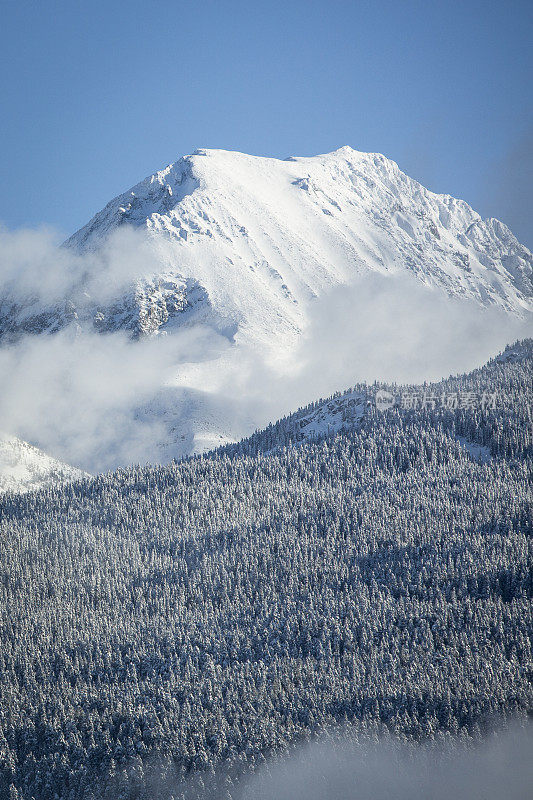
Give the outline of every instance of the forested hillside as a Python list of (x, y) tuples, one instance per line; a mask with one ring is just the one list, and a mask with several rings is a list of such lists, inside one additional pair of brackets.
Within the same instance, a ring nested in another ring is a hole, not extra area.
[[(475, 372), (431, 387), (354, 387), (366, 400), (341, 409), (342, 423), (305, 437), (300, 422), (325, 406), (318, 403), (237, 445), (164, 467), (130, 469), (24, 495), (1, 496), (0, 665), (2, 771), (0, 797), (29, 800), (131, 799), (204, 797), (218, 767), (224, 767), (224, 782), (215, 797), (238, 797), (238, 774), (254, 768), (272, 750), (281, 751), (319, 731), (348, 723), (354, 736), (365, 738), (383, 727), (404, 739), (476, 737), (491, 723), (526, 716), (531, 707), (532, 552), (531, 475), (532, 460), (531, 385), (533, 343), (527, 340)], [(403, 401), (382, 412), (372, 402), (378, 389), (427, 397), (410, 408)], [(462, 394), (457, 404), (439, 401), (438, 394)], [(185, 789), (179, 781), (191, 775), (202, 776)]]
[[(377, 383), (372, 385), (358, 384), (325, 400), (321, 399), (276, 422), (238, 443), (225, 446), (219, 452), (251, 455), (298, 443), (309, 439), (316, 440), (340, 431), (358, 427), (363, 413), (374, 407), (377, 391), (387, 391), (394, 396), (396, 410), (406, 406), (415, 410), (424, 411), (447, 430), (483, 447), (489, 447), (494, 455), (520, 457), (529, 453), (533, 444), (533, 432), (528, 424), (532, 411), (532, 386), (531, 367), (533, 360), (533, 340), (527, 339), (509, 346), (499, 355), (480, 368), (464, 375), (454, 376), (440, 382), (418, 386), (399, 386), (395, 384)], [(517, 433), (516, 427), (521, 428), (521, 433)]]

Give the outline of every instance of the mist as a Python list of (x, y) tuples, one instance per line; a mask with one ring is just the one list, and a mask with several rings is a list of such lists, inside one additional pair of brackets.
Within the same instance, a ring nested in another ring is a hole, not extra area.
[[(51, 334), (20, 333), (14, 341), (0, 342), (0, 431), (16, 435), (40, 447), (55, 457), (93, 473), (135, 463), (158, 462), (161, 457), (161, 445), (169, 438), (168, 424), (145, 407), (158, 399), (169, 373), (174, 376), (184, 362), (199, 362), (220, 354), (229, 342), (216, 331), (200, 323), (173, 335), (133, 340), (127, 331), (100, 334), (82, 320), (75, 319), (67, 326)], [(43, 308), (52, 312), (70, 298), (89, 298), (94, 305), (111, 302), (132, 289), (138, 277), (163, 273), (166, 264), (157, 242), (141, 232), (124, 227), (109, 237), (100, 250), (79, 254), (59, 245), (59, 236), (49, 229), (15, 231), (0, 230), (0, 312), (3, 302), (23, 305), (27, 315), (38, 315)], [(173, 393), (173, 402), (178, 405), (183, 392), (178, 386)]]
[(126, 226), (119, 228), (108, 237), (101, 248), (81, 253), (62, 246), (60, 234), (48, 227), (10, 231), (0, 225), (0, 301), (11, 295), (15, 299), (30, 298), (43, 304), (53, 304), (79, 292), (86, 293), (95, 303), (104, 303), (115, 297), (121, 291), (128, 289), (136, 278), (161, 270), (163, 264), (162, 257), (154, 243), (143, 233)]
[[(316, 399), (344, 390), (359, 381), (418, 382), (435, 380), (478, 367), (508, 343), (532, 334), (531, 318), (524, 319), (447, 296), (407, 276), (367, 274), (349, 286), (337, 287), (310, 302), (304, 313), (306, 325), (290, 350), (273, 359), (277, 342), (268, 354), (247, 343), (245, 329), (233, 342), (220, 333), (215, 319), (136, 341), (123, 332), (101, 334), (75, 320), (63, 329), (48, 335), (23, 334), (14, 342), (0, 347), (0, 429), (37, 445), (53, 456), (92, 473), (134, 463), (160, 462), (238, 439)], [(58, 237), (49, 230), (0, 232), (0, 297), (31, 298), (30, 307), (59, 304), (72, 295), (86, 294), (95, 302), (107, 302), (131, 290), (136, 278), (168, 270), (164, 244), (142, 232), (120, 228), (98, 252), (76, 253), (58, 245)]]
[(291, 355), (289, 365), (258, 357), (255, 352), (243, 345), (225, 353), (223, 361), (209, 366), (211, 380), (219, 367), (217, 390), (219, 402), (239, 410), (242, 418), (264, 425), (311, 402), (348, 388), (358, 382), (418, 383), (435, 381), (475, 369), (503, 350), (507, 344), (533, 334), (532, 317), (521, 319), (496, 308), (483, 308), (471, 302), (448, 297), (438, 290), (423, 285), (412, 277), (369, 274), (351, 285), (337, 287), (311, 303), (308, 310), (308, 324)]
[(105, 471), (121, 465), (159, 461), (159, 446), (168, 436), (167, 424), (155, 415), (139, 414), (139, 407), (153, 399), (160, 387), (165, 371), (171, 365), (178, 369), (181, 360), (193, 357), (197, 353), (200, 359), (216, 342), (216, 335), (199, 326), (172, 339), (133, 342), (121, 333), (104, 336), (88, 332), (75, 336), (70, 329), (51, 336), (26, 337), (18, 345), (0, 351), (0, 374), (2, 378), (2, 389), (0, 393), (0, 429), (37, 444), (52, 456), (91, 472)]
[(456, 743), (452, 746), (402, 744), (391, 739), (366, 745), (358, 745), (347, 738), (336, 743), (320, 740), (298, 751), (291, 757), (274, 760), (256, 774), (244, 788), (238, 800), (391, 800), (493, 800), (525, 800), (533, 784), (533, 734), (529, 728), (491, 734), (485, 742), (467, 746)]

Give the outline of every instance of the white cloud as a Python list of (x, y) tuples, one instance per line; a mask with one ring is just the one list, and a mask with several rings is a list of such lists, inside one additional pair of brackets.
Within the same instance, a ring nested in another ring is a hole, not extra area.
[(509, 343), (532, 334), (531, 320), (521, 320), (495, 308), (485, 309), (473, 303), (451, 298), (410, 278), (369, 274), (350, 286), (339, 287), (313, 302), (309, 311), (309, 324), (292, 356), (289, 370), (281, 373), (269, 363), (257, 359), (256, 354), (242, 346), (224, 365), (225, 378), (218, 387), (219, 395), (238, 404), (244, 416), (257, 420), (257, 424), (264, 424), (317, 399), (345, 389), (357, 382), (382, 381), (404, 383), (417, 383), (436, 380), (476, 368), (498, 353)]
[[(30, 441), (54, 456), (92, 472), (132, 463), (169, 459), (180, 452), (173, 443), (199, 447), (217, 444), (219, 435), (237, 439), (299, 407), (362, 380), (419, 381), (436, 379), (480, 365), (511, 341), (531, 333), (530, 324), (496, 310), (450, 298), (411, 279), (371, 274), (348, 287), (340, 287), (310, 303), (308, 313), (309, 324), (295, 349), (277, 366), (241, 338), (233, 345), (209, 322), (145, 341), (133, 341), (124, 333), (100, 335), (74, 325), (52, 336), (26, 336), (14, 345), (0, 348), (0, 428)], [(123, 228), (112, 237), (101, 252), (77, 255), (59, 246), (50, 231), (0, 232), (0, 291), (37, 294), (42, 303), (52, 303), (65, 297), (82, 283), (96, 301), (105, 302), (130, 287), (135, 277), (164, 269), (164, 248), (140, 233)]]

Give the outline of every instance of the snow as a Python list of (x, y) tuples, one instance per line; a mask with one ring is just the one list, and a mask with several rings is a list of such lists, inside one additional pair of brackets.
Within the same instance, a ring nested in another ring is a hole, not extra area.
[[(109, 203), (65, 243), (79, 252), (97, 251), (109, 235), (125, 225), (148, 232), (157, 256), (141, 278), (132, 276), (131, 287), (102, 311), (70, 309), (79, 326), (93, 315), (91, 324), (99, 333), (127, 330), (137, 336), (173, 335), (199, 322), (228, 345), (215, 360), (187, 364), (164, 376), (153, 397), (136, 410), (139, 417), (163, 422), (170, 435), (158, 445), (161, 462), (246, 436), (266, 420), (254, 417), (246, 406), (223, 407), (225, 384), (238, 374), (243, 356), (277, 375), (295, 375), (295, 353), (311, 323), (314, 303), (335, 288), (352, 285), (359, 276), (375, 274), (386, 276), (407, 274), (451, 297), (468, 299), (482, 307), (495, 307), (519, 318), (532, 312), (532, 255), (499, 220), (484, 220), (467, 203), (447, 195), (434, 194), (403, 173), (394, 162), (379, 154), (359, 152), (347, 146), (316, 157), (265, 158), (221, 150), (200, 149), (151, 175)], [(64, 304), (58, 303), (49, 314), (32, 309), (32, 325), (51, 331), (60, 329)], [(315, 436), (329, 426), (342, 425), (342, 413), (332, 410), (329, 416), (311, 418), (302, 427)]]
[[(149, 177), (115, 199), (66, 243), (82, 251), (99, 247), (105, 238), (124, 223), (144, 229), (152, 236), (165, 272), (155, 276), (148, 271), (145, 280), (138, 282), (135, 294), (142, 304), (160, 308), (179, 307), (180, 313), (151, 314), (151, 334), (170, 333), (199, 321), (251, 354), (258, 362), (280, 372), (293, 370), (293, 354), (308, 326), (314, 301), (336, 287), (353, 283), (358, 276), (407, 274), (454, 297), (469, 299), (482, 306), (496, 306), (513, 315), (527, 314), (532, 308), (531, 255), (500, 221), (482, 219), (466, 202), (430, 192), (403, 173), (394, 162), (379, 154), (358, 152), (347, 146), (330, 153), (308, 158), (273, 159), (220, 150), (200, 149)], [(239, 358), (239, 347), (213, 364), (192, 365), (186, 381), (183, 368), (167, 384), (187, 387), (187, 396), (158, 398), (155, 405), (164, 406), (162, 414), (180, 432), (176, 440), (161, 448), (161, 459), (202, 451), (209, 443), (234, 440), (254, 429), (257, 419), (233, 426), (209, 405), (216, 388), (207, 388), (221, 376), (236, 372), (232, 359)]]
[(75, 248), (95, 248), (113, 230), (125, 223), (164, 235), (160, 244), (167, 269), (165, 278), (204, 289), (204, 299), (196, 304), (197, 312), (208, 303), (211, 314), (217, 314), (237, 336), (274, 350), (293, 341), (306, 327), (308, 302), (336, 285), (343, 284), (368, 271), (390, 274), (409, 271), (425, 284), (439, 287), (451, 295), (469, 298), (485, 306), (496, 305), (518, 315), (532, 308), (531, 255), (502, 223), (491, 219), (485, 221), (466, 203), (446, 195), (433, 194), (401, 172), (394, 162), (378, 154), (364, 153), (345, 147), (325, 155), (284, 161), (219, 150), (199, 150), (151, 176), (111, 202), (67, 242)]
[(353, 391), (349, 391), (344, 394), (318, 404), (317, 408), (310, 412), (295, 416), (294, 422), (304, 439), (314, 439), (325, 435), (337, 433), (345, 428), (356, 426), (365, 413), (367, 401), (366, 395)]
[(60, 462), (27, 443), (15, 437), (0, 432), (0, 492), (8, 491), (23, 492), (41, 488), (59, 482), (73, 480), (83, 477), (83, 472)]

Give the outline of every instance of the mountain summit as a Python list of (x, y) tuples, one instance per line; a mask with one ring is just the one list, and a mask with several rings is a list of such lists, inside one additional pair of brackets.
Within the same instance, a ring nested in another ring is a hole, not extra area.
[(150, 176), (114, 200), (66, 242), (79, 250), (98, 248), (102, 240), (120, 226), (128, 225), (162, 235), (167, 243), (164, 274), (149, 274), (137, 287), (141, 332), (153, 333), (195, 316), (209, 316), (225, 334), (246, 334), (270, 344), (274, 333), (290, 337), (304, 328), (306, 303), (334, 286), (345, 284), (368, 271), (388, 275), (409, 272), (426, 285), (434, 286), (452, 295), (521, 315), (532, 307), (532, 256), (504, 224), (494, 219), (483, 220), (466, 202), (430, 192), (402, 172), (395, 163), (381, 155), (342, 148), (326, 155), (281, 160), (219, 150), (200, 149)]
[(421, 283), (453, 296), (523, 317), (533, 308), (532, 256), (504, 224), (494, 219), (483, 220), (466, 202), (430, 192), (402, 172), (394, 162), (378, 154), (358, 152), (346, 146), (326, 155), (279, 160), (220, 150), (200, 149), (155, 173), (114, 199), (65, 243), (75, 253), (97, 253), (110, 234), (124, 228), (147, 231), (156, 251), (141, 270), (104, 302), (79, 285), (74, 292), (43, 304), (34, 297), (19, 298), (10, 287), (0, 301), (0, 338), (15, 338), (22, 333), (54, 332), (75, 322), (100, 332), (127, 330), (135, 337), (168, 331), (195, 322), (206, 323), (231, 341), (242, 338), (279, 353), (306, 328), (310, 303), (333, 288), (349, 284), (364, 275), (412, 275)]

